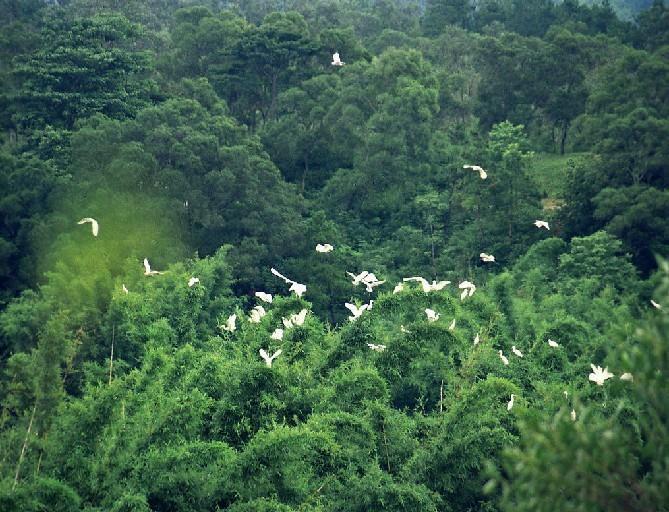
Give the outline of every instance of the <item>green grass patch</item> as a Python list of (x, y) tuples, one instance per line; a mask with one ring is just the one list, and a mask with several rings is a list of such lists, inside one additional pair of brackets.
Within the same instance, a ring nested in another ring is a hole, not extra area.
[(580, 160), (585, 158), (590, 154), (586, 153), (570, 153), (562, 155), (551, 153), (536, 153), (532, 161), (530, 168), (530, 172), (541, 192), (549, 198), (562, 198), (564, 194), (565, 183), (569, 159)]

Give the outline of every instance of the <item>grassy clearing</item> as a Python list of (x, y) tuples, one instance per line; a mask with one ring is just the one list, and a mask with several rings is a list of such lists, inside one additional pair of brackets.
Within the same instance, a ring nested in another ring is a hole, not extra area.
[(531, 165), (531, 174), (535, 180), (540, 190), (549, 198), (562, 198), (564, 194), (565, 180), (568, 167), (568, 161), (571, 159), (582, 159), (587, 157), (589, 153), (571, 153), (562, 155), (551, 153), (537, 153), (534, 158)]

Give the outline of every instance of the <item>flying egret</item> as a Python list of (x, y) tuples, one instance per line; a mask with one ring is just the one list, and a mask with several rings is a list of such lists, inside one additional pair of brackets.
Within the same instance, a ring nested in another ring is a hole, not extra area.
[(663, 307), (660, 304), (651, 299), (650, 301), (652, 306), (657, 309), (661, 309)]
[(475, 346), (479, 344), (480, 340), (480, 338), (479, 333), (477, 333), (474, 339), (474, 344)]
[(498, 352), (501, 360), (504, 365), (509, 365), (509, 362), (507, 358), (503, 354), (502, 350), (499, 350)]
[(98, 223), (95, 219), (87, 217), (89, 218), (83, 218), (76, 224), (81, 225), (87, 223), (91, 223), (91, 227), (93, 236), (97, 238), (99, 231), (99, 225)]
[(332, 60), (331, 65), (340, 67), (344, 65), (346, 63), (342, 61), (341, 62), (340, 56), (338, 52), (335, 52), (332, 56)]
[(144, 258), (143, 264), (145, 269), (144, 275), (149, 276), (150, 276), (162, 274), (165, 272), (161, 272), (153, 270), (152, 270), (148, 260), (147, 258)]
[(191, 277), (188, 282), (188, 287), (192, 287), (193, 286), (197, 283), (200, 283), (200, 279), (196, 277)]
[(125, 284), (122, 284), (122, 289), (124, 293), (128, 294), (129, 292), (129, 291)]
[(456, 324), (456, 320), (454, 317), (448, 328), (451, 332), (452, 331), (455, 329)]
[(283, 339), (284, 331), (283, 329), (279, 328), (278, 328), (274, 330), (274, 332), (270, 335), (271, 339), (280, 341), (281, 340)]
[(271, 267), (271, 273), (283, 280), (288, 284), (291, 284), (289, 291), (293, 291), (299, 298), (305, 293), (307, 288), (306, 285), (298, 283), (286, 277), (279, 272), (275, 269)]
[(266, 364), (271, 369), (273, 360), (277, 358), (282, 352), (281, 348), (275, 352), (272, 356), (269, 356), (267, 352), (263, 349), (259, 350), (260, 355), (264, 360)]
[(315, 250), (320, 253), (326, 253), (330, 252), (334, 249), (332, 245), (327, 243), (326, 244), (322, 244), (318, 243), (315, 249)]
[(440, 315), (440, 314), (435, 312), (434, 310), (427, 308), (425, 311), (427, 318), (429, 322), (434, 322), (438, 320)]
[(554, 340), (548, 339), (548, 345), (553, 348), (558, 348), (560, 345), (556, 342)]
[(287, 328), (291, 328), (295, 326), (300, 326), (304, 323), (307, 313), (307, 309), (302, 309), (299, 313), (291, 315), (289, 318), (282, 318), (283, 325)]
[(272, 303), (273, 299), (272, 295), (268, 293), (264, 292), (255, 292), (255, 296), (259, 298), (261, 300), (267, 303)]
[(373, 273), (369, 273), (360, 281), (365, 285), (367, 293), (372, 293), (374, 287), (378, 286), (385, 283), (385, 280), (379, 280)]
[(380, 344), (367, 343), (368, 347), (373, 350), (378, 352), (382, 352), (386, 349), (386, 345)]
[(470, 169), (474, 171), (479, 173), (480, 179), (485, 180), (487, 177), (487, 173), (481, 166), (475, 165), (464, 165), (463, 168), (466, 169)]
[(535, 221), (533, 224), (538, 228), (545, 228), (546, 230), (550, 230), (549, 225), (546, 221), (536, 220)]
[(620, 377), (620, 380), (629, 381), (633, 381), (633, 376), (631, 373), (625, 372), (627, 373), (623, 373)]
[(572, 421), (576, 421), (576, 413), (575, 409), (572, 409), (570, 416)]
[(362, 282), (362, 280), (370, 273), (367, 271), (363, 271), (357, 275), (347, 271), (346, 273), (353, 279), (352, 283), (355, 287), (356, 286)]
[(464, 281), (459, 284), (459, 289), (463, 290), (461, 294), (460, 299), (463, 300), (467, 297), (471, 297), (473, 295), (476, 290), (476, 286), (472, 283), (468, 281)]
[(507, 410), (509, 411), (513, 408), (515, 395), (513, 394), (512, 393), (509, 401), (507, 404)]
[(403, 291), (404, 287), (403, 283), (399, 283), (394, 287), (393, 292), (394, 295)]
[(414, 281), (418, 281), (421, 285), (424, 292), (427, 293), (433, 291), (439, 291), (452, 282), (448, 281), (438, 281), (434, 280), (430, 283), (425, 279), (421, 277), (409, 277), (402, 280), (406, 282)]
[(234, 332), (236, 329), (236, 323), (237, 315), (233, 314), (228, 317), (228, 318), (225, 326), (220, 326), (221, 329), (228, 332)]
[(249, 321), (252, 323), (260, 323), (261, 319), (266, 315), (266, 312), (263, 306), (257, 305), (251, 310), (250, 315)]
[(601, 366), (596, 366), (593, 364), (591, 364), (591, 369), (592, 367), (593, 372), (589, 374), (589, 380), (594, 382), (598, 385), (602, 386), (606, 380), (614, 376), (614, 374), (608, 372), (608, 367), (602, 370)]
[(353, 316), (348, 317), (349, 321), (353, 322), (354, 321), (361, 316), (364, 311), (371, 308), (371, 304), (363, 304), (362, 306), (358, 307), (354, 304), (349, 303), (345, 303), (345, 307), (351, 312)]
[(512, 349), (511, 349), (513, 353), (517, 356), (521, 358), (523, 358), (523, 356), (522, 352), (515, 347), (515, 345), (512, 345)]
[(481, 254), (480, 252), (480, 259), (484, 262), (495, 262), (495, 257), (492, 255), (482, 252)]

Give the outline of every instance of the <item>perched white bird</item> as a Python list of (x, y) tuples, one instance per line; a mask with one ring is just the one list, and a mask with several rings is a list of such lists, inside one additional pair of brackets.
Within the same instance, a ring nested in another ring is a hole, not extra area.
[(365, 285), (367, 293), (373, 293), (373, 288), (385, 283), (385, 280), (378, 280), (373, 273), (369, 273), (360, 281)]
[(608, 368), (603, 369), (599, 366), (595, 366), (594, 364), (591, 364), (591, 369), (592, 367), (593, 372), (589, 374), (589, 380), (594, 382), (598, 385), (603, 385), (606, 380), (614, 376), (614, 374), (608, 372)]
[(383, 352), (386, 348), (386, 346), (382, 344), (379, 344), (367, 343), (368, 347), (373, 350), (379, 352)]
[(394, 295), (403, 291), (404, 287), (403, 283), (399, 283), (394, 287), (393, 292)]
[(523, 356), (522, 352), (515, 347), (515, 345), (513, 345), (512, 348), (512, 352), (517, 356), (521, 358), (523, 358)]
[(466, 169), (470, 169), (474, 171), (479, 173), (480, 179), (485, 180), (487, 177), (487, 173), (481, 166), (475, 165), (464, 165), (463, 168)]
[(455, 329), (456, 324), (456, 320), (454, 317), (448, 328), (451, 332), (452, 331)]
[(633, 375), (630, 373), (626, 373), (628, 372), (624, 373), (620, 376), (620, 380), (629, 381), (633, 381)]
[(434, 322), (438, 320), (440, 315), (440, 314), (435, 312), (434, 310), (427, 308), (425, 311), (427, 318), (429, 322)]
[(467, 297), (471, 297), (473, 295), (476, 290), (476, 286), (472, 283), (468, 281), (464, 281), (459, 284), (459, 289), (463, 290), (461, 294), (460, 299), (463, 300)]
[(515, 395), (513, 394), (511, 394), (511, 397), (508, 403), (507, 404), (507, 410), (509, 411), (513, 408)]
[(149, 276), (163, 274), (163, 272), (156, 271), (151, 269), (151, 267), (147, 258), (144, 258), (143, 264), (145, 269), (144, 275)]
[(351, 312), (353, 316), (349, 316), (348, 319), (352, 322), (359, 318), (365, 310), (371, 309), (371, 304), (363, 304), (362, 306), (358, 307), (354, 304), (349, 303), (345, 303), (345, 307)]
[(123, 285), (122, 283), (122, 289), (124, 293), (128, 294), (129, 292), (129, 291), (124, 283)]
[(661, 309), (663, 307), (660, 304), (651, 299), (650, 301), (652, 306), (657, 309)]
[(280, 341), (281, 340), (283, 339), (284, 331), (283, 329), (279, 328), (278, 328), (274, 330), (274, 332), (270, 335), (271, 339)]
[(570, 416), (572, 421), (576, 421), (576, 413), (575, 409), (572, 409)]
[(268, 367), (272, 368), (272, 363), (274, 359), (275, 359), (282, 353), (281, 349), (277, 350), (272, 356), (269, 356), (267, 352), (263, 349), (259, 350), (260, 355), (263, 359)]
[(220, 326), (221, 329), (228, 332), (234, 332), (236, 329), (236, 323), (237, 315), (233, 314), (228, 317), (228, 318), (225, 326)]
[(99, 231), (99, 225), (97, 221), (95, 219), (91, 218), (83, 218), (76, 224), (81, 225), (87, 223), (91, 223), (91, 227), (93, 236), (97, 238)]
[(427, 293), (433, 291), (437, 291), (442, 290), (446, 286), (452, 282), (448, 281), (438, 281), (434, 280), (430, 283), (425, 279), (421, 277), (410, 277), (402, 279), (405, 282), (418, 281), (421, 285), (424, 292)]
[(307, 309), (302, 309), (299, 313), (291, 315), (289, 318), (282, 318), (283, 325), (287, 328), (291, 328), (295, 326), (300, 326), (304, 323), (307, 313)]
[(553, 340), (549, 339), (548, 340), (548, 345), (553, 348), (558, 348), (559, 346), (559, 344)]
[(320, 253), (327, 253), (333, 251), (333, 246), (329, 244), (322, 244), (318, 243), (315, 249), (315, 250)]
[(191, 277), (188, 282), (188, 286), (191, 287), (195, 285), (195, 284), (200, 282), (199, 278), (195, 277)]
[(480, 257), (483, 262), (495, 262), (495, 258), (493, 255), (487, 254), (482, 252), (481, 254), (480, 252)]
[(509, 362), (507, 358), (503, 354), (502, 350), (498, 350), (499, 356), (504, 365), (509, 365)]
[(287, 284), (291, 284), (289, 291), (293, 291), (299, 298), (305, 293), (307, 288), (306, 285), (298, 283), (286, 277), (279, 272), (275, 269), (271, 267), (271, 273), (285, 281)]
[(261, 300), (267, 303), (272, 303), (273, 299), (272, 295), (268, 293), (264, 292), (255, 292), (255, 296), (259, 298)]
[(480, 340), (480, 336), (479, 333), (477, 333), (474, 339), (474, 344), (475, 346), (479, 344)]
[(534, 225), (538, 228), (545, 228), (546, 230), (550, 230), (549, 225), (546, 221), (536, 220), (535, 219)]
[(400, 328), (401, 332), (408, 334), (412, 333), (410, 332), (412, 331), (407, 330), (404, 326), (405, 325), (400, 325)]
[(260, 323), (261, 319), (266, 315), (266, 312), (263, 306), (257, 305), (250, 312), (250, 316), (249, 321), (252, 323)]
[(335, 52), (332, 56), (332, 60), (331, 65), (336, 66), (342, 66), (346, 63), (342, 61), (341, 62), (340, 56), (338, 52)]

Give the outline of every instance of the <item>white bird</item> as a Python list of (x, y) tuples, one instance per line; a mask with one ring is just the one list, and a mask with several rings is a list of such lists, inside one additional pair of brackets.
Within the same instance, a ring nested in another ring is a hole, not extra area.
[(358, 307), (354, 304), (349, 303), (345, 303), (345, 307), (351, 312), (353, 316), (349, 316), (348, 319), (352, 322), (359, 318), (365, 310), (371, 309), (371, 304), (363, 304), (362, 306)]
[(538, 228), (545, 228), (546, 230), (550, 230), (549, 225), (546, 221), (536, 220), (535, 221), (533, 224)]
[(122, 289), (124, 293), (128, 294), (129, 292), (129, 291), (124, 283), (123, 285), (122, 283)]
[(446, 286), (452, 282), (448, 281), (438, 281), (434, 280), (430, 283), (425, 279), (421, 277), (409, 277), (402, 280), (406, 282), (414, 281), (418, 281), (421, 285), (424, 292), (427, 293), (431, 291), (437, 291), (441, 290)]
[(367, 343), (368, 347), (373, 350), (379, 352), (383, 352), (386, 348), (386, 346), (382, 344), (379, 344)]
[(576, 414), (575, 409), (572, 409), (571, 414), (570, 412), (571, 419), (572, 421), (576, 421)]
[(228, 332), (234, 332), (236, 329), (236, 323), (237, 315), (233, 314), (228, 317), (228, 318), (225, 326), (220, 326), (221, 329)]
[(147, 258), (144, 258), (143, 264), (145, 269), (144, 275), (149, 276), (150, 276), (162, 274), (165, 272), (161, 272), (153, 270), (152, 270), (148, 260)]
[(507, 404), (507, 410), (509, 411), (513, 408), (515, 395), (513, 394), (511, 394), (511, 397), (508, 403)]
[(83, 218), (76, 224), (81, 225), (87, 223), (91, 223), (91, 227), (93, 236), (97, 238), (99, 231), (99, 225), (97, 221), (95, 219), (91, 218)]
[(188, 282), (188, 286), (191, 287), (195, 285), (195, 284), (200, 282), (199, 278), (195, 277), (191, 277)]
[(429, 322), (434, 322), (438, 320), (440, 315), (440, 314), (435, 312), (434, 310), (427, 308), (425, 311), (427, 318)]
[(257, 305), (250, 312), (250, 316), (249, 321), (252, 323), (260, 323), (261, 319), (266, 315), (266, 312), (263, 306)]
[(663, 307), (660, 304), (651, 299), (650, 301), (652, 306), (657, 309), (661, 309)]
[(378, 280), (373, 273), (369, 273), (360, 281), (366, 286), (366, 290), (369, 294), (373, 292), (373, 288), (380, 285), (385, 283), (385, 280)]
[(394, 287), (393, 292), (393, 294), (396, 294), (403, 291), (404, 287), (403, 283), (399, 283)]
[(483, 262), (495, 262), (495, 258), (493, 255), (487, 254), (482, 252), (481, 254), (480, 252), (480, 257)]
[(271, 368), (273, 360), (277, 358), (282, 352), (281, 348), (275, 352), (272, 356), (269, 356), (267, 352), (263, 349), (259, 350), (260, 355), (263, 359), (268, 367)]
[(463, 300), (467, 297), (471, 297), (473, 295), (476, 290), (476, 286), (472, 283), (468, 281), (464, 281), (459, 284), (459, 289), (463, 290), (461, 294), (460, 299)]
[(275, 269), (271, 267), (271, 273), (285, 281), (287, 284), (291, 284), (289, 291), (293, 291), (300, 298), (307, 289), (306, 285), (298, 283), (286, 277), (279, 272)]
[(474, 339), (474, 344), (475, 346), (479, 344), (480, 340), (480, 338), (479, 333), (477, 333)]
[(274, 332), (270, 335), (271, 339), (280, 341), (281, 340), (283, 339), (284, 331), (283, 329), (279, 328), (278, 328), (274, 330)]
[(550, 347), (554, 348), (558, 348), (559, 346), (559, 344), (553, 340), (549, 339), (548, 338), (548, 343)]
[(327, 253), (333, 251), (334, 247), (330, 244), (322, 244), (318, 243), (315, 249), (315, 250), (320, 253)]
[(331, 65), (336, 66), (342, 66), (346, 63), (342, 61), (341, 62), (340, 56), (338, 52), (335, 52), (332, 56), (332, 60)]
[(362, 282), (362, 280), (370, 273), (367, 271), (363, 271), (357, 275), (347, 271), (346, 273), (353, 279), (352, 283), (355, 287), (356, 286)]
[(511, 351), (517, 356), (521, 358), (523, 358), (523, 356), (522, 352), (515, 347), (515, 345), (513, 345)]
[(464, 165), (463, 168), (466, 169), (470, 169), (476, 172), (478, 172), (481, 179), (484, 180), (487, 178), (487, 173), (481, 166), (475, 165)]
[(255, 296), (259, 298), (261, 300), (267, 303), (272, 303), (274, 297), (270, 294), (265, 292), (255, 292)]
[(412, 331), (407, 330), (404, 326), (405, 325), (400, 325), (400, 328), (401, 332), (408, 334), (412, 333), (410, 332)]
[(291, 315), (289, 318), (282, 318), (283, 325), (287, 328), (291, 328), (295, 326), (300, 326), (304, 323), (307, 313), (307, 309), (302, 309), (299, 313)]
[(502, 361), (504, 365), (509, 365), (509, 362), (507, 358), (503, 354), (502, 350), (498, 350), (499, 356)]
[(454, 317), (448, 328), (451, 332), (452, 331), (455, 329), (456, 324), (456, 320)]
[(596, 366), (593, 364), (591, 364), (591, 369), (592, 367), (593, 372), (589, 374), (589, 380), (594, 382), (598, 385), (603, 385), (606, 380), (614, 376), (614, 374), (608, 372), (608, 367), (602, 370), (601, 366)]
[(620, 377), (620, 380), (629, 381), (633, 381), (633, 376), (631, 373), (625, 372), (627, 373), (623, 373)]

